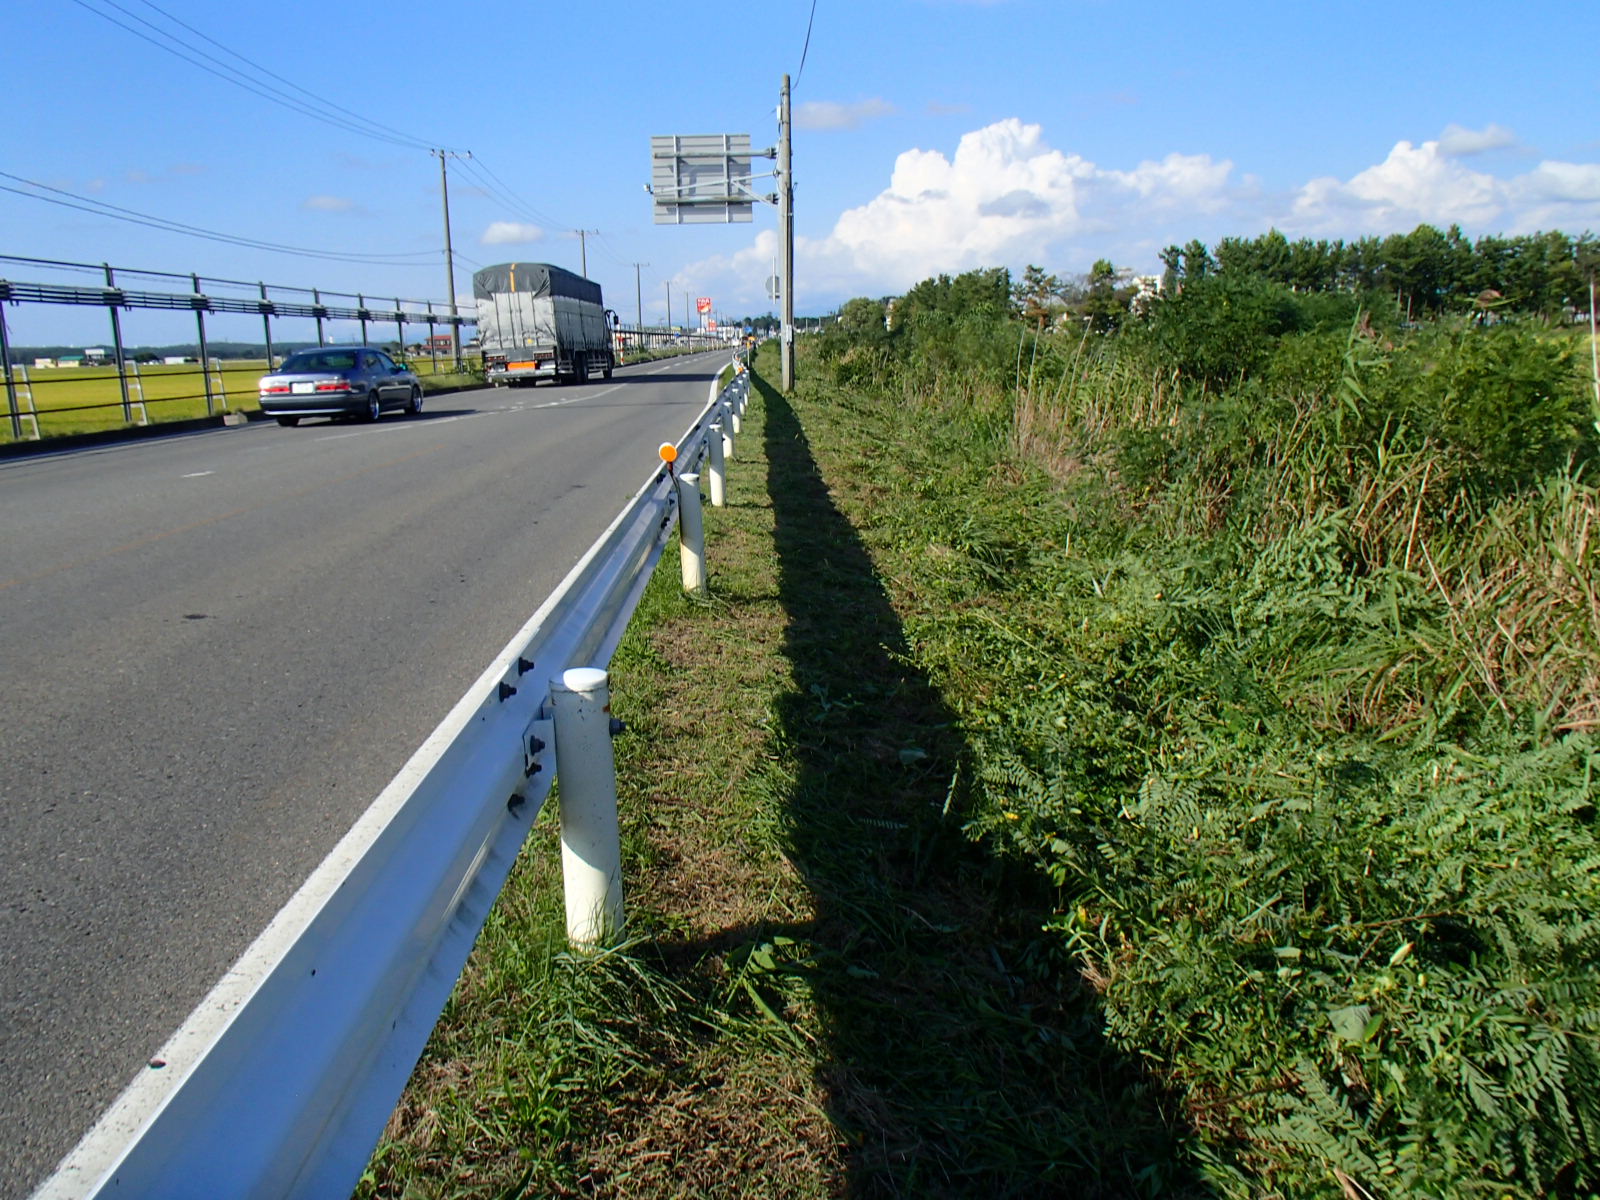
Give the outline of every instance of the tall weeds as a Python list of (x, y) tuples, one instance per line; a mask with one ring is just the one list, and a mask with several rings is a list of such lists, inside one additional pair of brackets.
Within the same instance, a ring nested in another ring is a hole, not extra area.
[[(1256, 296), (1240, 306), (1247, 329), (1183, 311), (1121, 336), (1033, 334), (995, 319), (965, 372), (960, 344), (926, 339), (952, 327), (950, 314), (882, 341), (888, 421), (905, 441), (916, 505), (879, 514), (907, 551), (901, 569), (923, 609), (906, 622), (930, 671), (948, 690), (978, 755), (970, 834), (1044, 872), (1061, 891), (1054, 931), (1103, 1001), (1108, 1036), (1185, 1090), (1213, 1180), (1228, 1195), (1577, 1195), (1600, 1184), (1600, 843), (1594, 827), (1600, 758), (1600, 609), (1595, 560), (1597, 439), (1572, 344), (1533, 332), (1442, 327), (1403, 335), (1346, 312), (1321, 323), (1296, 316), (1292, 298)], [(953, 479), (918, 464), (964, 434), (970, 451)]]

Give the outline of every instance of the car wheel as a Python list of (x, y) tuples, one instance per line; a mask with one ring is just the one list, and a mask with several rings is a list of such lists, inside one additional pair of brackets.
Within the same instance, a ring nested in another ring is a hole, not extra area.
[(300, 418), (295, 416), (279, 416), (276, 418), (278, 425), (286, 427), (294, 427), (298, 425)]
[(377, 422), (382, 416), (382, 406), (379, 394), (375, 391), (368, 396), (365, 418), (370, 422)]
[(417, 415), (421, 413), (423, 408), (423, 393), (419, 386), (413, 386), (405, 410), (412, 415)]

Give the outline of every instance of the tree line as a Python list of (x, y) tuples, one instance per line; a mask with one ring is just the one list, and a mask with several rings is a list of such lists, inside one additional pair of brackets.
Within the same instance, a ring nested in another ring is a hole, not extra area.
[(1547, 321), (1570, 320), (1589, 311), (1591, 283), (1600, 267), (1600, 243), (1588, 231), (1575, 237), (1560, 231), (1469, 239), (1457, 224), (1444, 231), (1423, 223), (1409, 233), (1353, 240), (1289, 239), (1275, 228), (1255, 238), (1225, 237), (1212, 249), (1197, 239), (1162, 250), (1163, 292), (1179, 289), (1187, 282), (1219, 273), (1260, 278), (1302, 292), (1389, 293), (1407, 321), (1448, 313), (1501, 311), (1536, 316)]
[[(1600, 240), (1588, 232), (1575, 236), (1559, 231), (1470, 239), (1456, 224), (1443, 231), (1423, 223), (1408, 233), (1350, 239), (1290, 239), (1276, 229), (1252, 238), (1229, 236), (1210, 246), (1197, 239), (1162, 249), (1159, 293), (1170, 298), (1198, 281), (1217, 279), (1271, 283), (1298, 293), (1341, 293), (1362, 296), (1366, 308), (1391, 307), (1397, 320), (1410, 322), (1448, 314), (1531, 317), (1552, 323), (1585, 319), (1590, 309), (1590, 286), (1600, 270)], [(1118, 326), (1129, 312), (1140, 312), (1156, 291), (1127, 268), (1118, 269), (1102, 258), (1086, 275), (1061, 278), (1031, 264), (1012, 288), (1013, 308), (1029, 323), (1041, 326), (1067, 314), (1103, 330)]]

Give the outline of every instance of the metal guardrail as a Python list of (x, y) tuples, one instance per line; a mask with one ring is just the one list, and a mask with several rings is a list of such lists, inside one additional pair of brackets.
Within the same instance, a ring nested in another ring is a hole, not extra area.
[[(557, 589), (502, 651), (278, 915), (36, 1193), (35, 1200), (63, 1200), (112, 1195), (168, 1200), (350, 1195), (421, 1053), (556, 774), (549, 684), (571, 666), (604, 666), (618, 644), (671, 530), (677, 492), (665, 469), (653, 475)], [(730, 396), (743, 397), (747, 374), (720, 391), (713, 381), (708, 405), (679, 442), (678, 465), (687, 471), (705, 452), (709, 428)]]
[[(394, 325), (398, 342), (404, 345), (407, 325), (428, 326), (430, 349), (438, 365), (432, 330), (442, 325), (458, 338), (461, 326), (475, 323), (475, 314), (434, 310), (434, 302), (393, 298), (392, 307), (373, 307), (365, 295), (210, 278), (166, 272), (0, 255), (0, 264), (17, 264), (33, 270), (88, 272), (102, 276), (104, 285), (19, 281), (0, 277), (0, 365), (12, 440), (23, 440), (23, 421), (31, 421), (36, 440), (40, 435), (38, 413), (25, 413), (19, 405), (19, 391), (13, 366), (5, 305), (28, 303), (99, 307), (107, 310), (112, 351), (107, 361), (117, 369), (123, 423), (134, 423), (134, 406), (127, 377), (128, 359), (122, 333), (121, 312), (134, 309), (194, 313), (201, 368), (210, 365), (206, 314), (240, 314), (260, 317), (267, 360), (273, 359), (273, 318), (300, 318), (316, 321), (317, 344), (325, 344), (325, 320), (359, 322), (362, 342), (368, 341), (368, 325)], [(117, 281), (118, 270), (126, 277), (183, 281), (189, 288), (173, 292), (125, 288)], [(214, 413), (215, 400), (209, 375), (202, 368), (207, 415)], [(118, 407), (116, 401), (101, 404), (75, 406), (71, 411)], [(355, 305), (325, 303), (330, 296), (355, 301)], [(308, 297), (310, 301), (283, 299), (282, 293)], [(256, 294), (230, 294), (229, 289), (245, 289)], [(204, 290), (214, 284), (223, 291)]]

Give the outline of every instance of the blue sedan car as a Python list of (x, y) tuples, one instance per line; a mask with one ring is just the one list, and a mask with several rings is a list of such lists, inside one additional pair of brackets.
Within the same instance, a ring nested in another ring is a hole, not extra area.
[(385, 409), (401, 408), (412, 414), (420, 413), (424, 402), (420, 380), (408, 367), (396, 363), (384, 350), (365, 346), (341, 346), (303, 350), (289, 355), (277, 370), (259, 380), (259, 406), (263, 413), (276, 418), (280, 425), (293, 426), (306, 416), (354, 416), (377, 422)]

